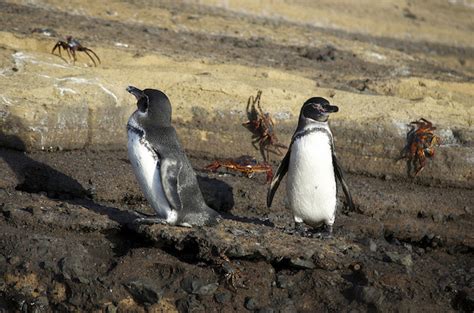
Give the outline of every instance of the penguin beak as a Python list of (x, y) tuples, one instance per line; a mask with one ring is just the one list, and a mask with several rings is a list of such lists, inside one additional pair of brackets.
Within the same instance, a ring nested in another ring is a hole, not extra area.
[(338, 112), (339, 108), (337, 106), (331, 105), (327, 105), (329, 106), (325, 106), (325, 111), (329, 113), (333, 113)]
[(135, 96), (137, 100), (139, 100), (144, 97), (146, 97), (145, 92), (133, 86), (128, 86), (126, 89), (128, 92)]

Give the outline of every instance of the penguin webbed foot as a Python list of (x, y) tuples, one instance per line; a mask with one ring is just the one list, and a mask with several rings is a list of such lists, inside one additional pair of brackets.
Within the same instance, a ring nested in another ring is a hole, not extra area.
[(329, 239), (333, 238), (333, 226), (331, 225), (327, 225), (325, 224), (315, 229), (307, 226), (303, 223), (295, 222), (295, 226), (294, 229), (290, 230), (285, 230), (286, 233), (293, 234), (297, 234), (303, 237), (323, 239)]
[(316, 230), (313, 230), (313, 238), (326, 239), (332, 239), (333, 237), (333, 226), (331, 225), (326, 225), (326, 224)]
[(312, 229), (308, 227), (302, 222), (295, 222), (294, 225), (294, 227), (286, 227), (284, 230), (285, 233), (292, 235), (299, 235), (303, 237), (312, 237)]

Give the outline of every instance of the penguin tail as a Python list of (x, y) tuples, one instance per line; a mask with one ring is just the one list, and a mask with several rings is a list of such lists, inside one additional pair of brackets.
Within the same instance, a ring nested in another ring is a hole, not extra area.
[(182, 217), (182, 218), (178, 224), (183, 225), (187, 225), (191, 227), (194, 226), (214, 226), (218, 224), (222, 219), (221, 215), (216, 211), (206, 206), (197, 212), (191, 212)]
[(208, 226), (215, 226), (222, 221), (223, 218), (222, 217), (218, 212), (210, 208), (208, 208), (206, 214), (207, 212), (208, 217), (205, 225)]

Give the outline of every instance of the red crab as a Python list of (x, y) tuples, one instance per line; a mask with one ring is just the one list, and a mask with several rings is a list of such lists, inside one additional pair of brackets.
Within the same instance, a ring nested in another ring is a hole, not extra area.
[(433, 126), (431, 122), (421, 117), (419, 120), (410, 122), (411, 128), (407, 135), (407, 143), (403, 150), (402, 150), (400, 159), (407, 158), (408, 168), (408, 174), (413, 177), (418, 175), (425, 167), (427, 158), (432, 158), (435, 153), (434, 145), (439, 145), (441, 141), (440, 137), (434, 134), (435, 127)]
[[(256, 149), (256, 143), (258, 142), (261, 154), (266, 163), (269, 159), (269, 152), (272, 152), (282, 156), (281, 148), (287, 149), (287, 146), (279, 143), (274, 130), (274, 123), (269, 113), (264, 113), (261, 107), (260, 102), (262, 91), (258, 91), (256, 97), (250, 96), (247, 105), (247, 116), (249, 120), (242, 124), (253, 133), (252, 139), (252, 143)], [(270, 146), (274, 146), (274, 150), (270, 150)]]
[(251, 179), (254, 173), (266, 173), (266, 181), (268, 182), (272, 180), (273, 176), (272, 168), (269, 164), (265, 163), (260, 163), (254, 158), (250, 156), (245, 155), (234, 159), (217, 160), (213, 162), (205, 167), (206, 170), (215, 171), (220, 167), (224, 167), (228, 169), (238, 171), (244, 174)]

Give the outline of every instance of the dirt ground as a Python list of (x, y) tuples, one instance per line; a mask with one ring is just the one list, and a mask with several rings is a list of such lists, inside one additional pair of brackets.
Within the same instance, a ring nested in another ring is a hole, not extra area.
[[(355, 213), (344, 209), (341, 194), (333, 239), (304, 238), (289, 232), (293, 227), (291, 212), (284, 208), (284, 181), (270, 210), (265, 205), (267, 186), (262, 173), (250, 178), (224, 171), (210, 173), (202, 169), (222, 150), (231, 158), (230, 147), (193, 147), (187, 151), (196, 172), (207, 203), (223, 215), (224, 219), (217, 227), (187, 228), (158, 225), (149, 226), (133, 224), (134, 212), (152, 213), (138, 187), (125, 151), (91, 149), (51, 152), (23, 152), (0, 147), (0, 311), (11, 312), (356, 312), (472, 312), (474, 308), (474, 193), (468, 182), (463, 186), (422, 182), (389, 175), (377, 177), (353, 170), (346, 176), (357, 207)], [(62, 1), (8, 1), (0, 3), (0, 29), (17, 35), (44, 36), (45, 31), (57, 35), (74, 33), (92, 46), (115, 47), (117, 42), (126, 42), (135, 47), (137, 56), (150, 52), (163, 54), (179, 60), (204, 58), (213, 63), (235, 63), (252, 67), (265, 66), (298, 73), (323, 87), (362, 94), (381, 94), (412, 98), (412, 92), (389, 84), (388, 80), (416, 77), (436, 80), (443, 83), (473, 83), (473, 49), (463, 35), (472, 31), (472, 24), (465, 21), (466, 8), (448, 9), (442, 24), (451, 27), (452, 14), (459, 14), (458, 32), (453, 37), (460, 45), (437, 38), (429, 28), (433, 19), (426, 7), (408, 3), (394, 6), (387, 16), (397, 16), (386, 25), (411, 24), (402, 31), (410, 32), (417, 23), (423, 27), (419, 40), (408, 40), (402, 36), (390, 36), (390, 29), (377, 28), (376, 35), (349, 33), (345, 24), (334, 27), (295, 22), (291, 19), (256, 16), (229, 6), (207, 6), (186, 2), (154, 1), (149, 3), (151, 13), (147, 14), (142, 1), (111, 2), (109, 9), (100, 7), (99, 14), (92, 14), (78, 2), (66, 9)], [(205, 116), (196, 114), (191, 121), (179, 121), (176, 127), (205, 128)], [(390, 57), (390, 62), (376, 62), (360, 53), (369, 47)], [(130, 7), (141, 7), (141, 23), (132, 23)], [(362, 13), (343, 11), (360, 23)], [(334, 44), (306, 45), (315, 38)], [(334, 17), (326, 4), (328, 24), (335, 23)], [(466, 137), (462, 147), (472, 147), (472, 138)], [(278, 157), (273, 157), (272, 166), (276, 169)], [(191, 138), (183, 138), (186, 147)]]
[[(151, 213), (135, 181), (125, 151), (104, 152), (84, 151), (28, 154), (2, 149), (2, 169), (7, 175), (1, 183), (11, 186), (1, 190), (1, 268), (5, 278), (2, 285), (3, 307), (8, 310), (48, 311), (101, 310), (138, 311), (223, 312), (248, 310), (261, 312), (330, 311), (443, 311), (472, 309), (473, 244), (472, 227), (472, 190), (425, 187), (404, 182), (388, 181), (350, 174), (348, 178), (359, 212), (340, 211), (336, 219), (334, 239), (322, 240), (286, 234), (285, 230), (292, 229), (291, 213), (284, 209), (282, 192), (278, 193), (272, 210), (266, 209), (264, 202), (267, 187), (263, 173), (251, 179), (228, 173), (208, 173), (200, 170), (212, 160), (196, 152), (189, 153), (207, 202), (223, 214), (225, 219), (218, 227), (194, 229), (162, 226), (137, 226), (133, 224), (132, 210)], [(233, 280), (226, 274), (240, 272)]]

